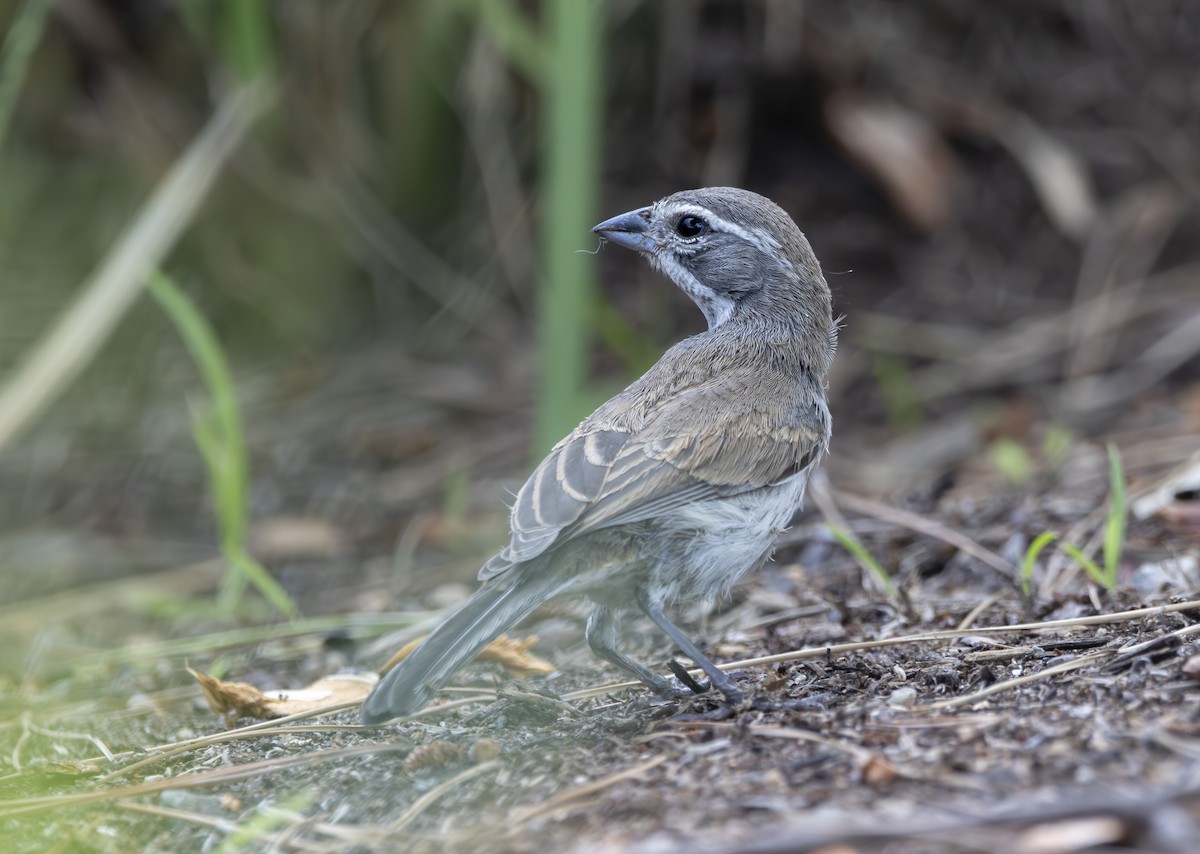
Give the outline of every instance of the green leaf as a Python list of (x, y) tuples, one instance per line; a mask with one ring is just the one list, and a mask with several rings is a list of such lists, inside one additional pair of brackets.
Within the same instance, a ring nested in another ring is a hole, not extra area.
[(1077, 547), (1072, 544), (1063, 542), (1059, 547), (1064, 551), (1082, 567), (1092, 578), (1095, 582), (1110, 590), (1105, 573), (1098, 565)]
[(905, 360), (896, 356), (883, 354), (876, 356), (871, 362), (887, 411), (890, 423), (901, 433), (918, 427), (924, 418), (920, 401), (912, 385), (910, 366)]
[(1031, 582), (1034, 565), (1038, 557), (1046, 546), (1058, 539), (1058, 533), (1046, 531), (1033, 540), (1027, 549), (1023, 561), (1020, 580), (1022, 590), (1027, 598), (1031, 593)]
[(890, 597), (895, 597), (897, 593), (895, 586), (887, 572), (876, 560), (861, 542), (850, 533), (830, 524), (829, 529), (839, 544), (849, 552), (863, 568), (876, 577)]
[(1073, 438), (1071, 432), (1065, 427), (1061, 425), (1052, 425), (1046, 430), (1043, 442), (1043, 454), (1048, 464), (1052, 467), (1057, 467), (1063, 462), (1070, 451)]
[(993, 442), (989, 449), (989, 454), (996, 468), (1015, 486), (1022, 486), (1029, 482), (1032, 476), (1033, 466), (1028, 453), (1023, 445), (1011, 439), (1001, 438)]
[(1105, 531), (1103, 547), (1105, 578), (1105, 585), (1109, 590), (1116, 586), (1119, 567), (1125, 543), (1127, 520), (1126, 483), (1120, 453), (1112, 442), (1107, 445), (1110, 467), (1110, 490), (1109, 511)]
[(29, 60), (42, 35), (51, 0), (25, 0), (12, 19), (0, 53), (0, 144), (6, 136), (9, 123), (28, 69)]
[(239, 411), (230, 368), (214, 332), (196, 306), (171, 279), (156, 270), (149, 278), (149, 291), (174, 324), (200, 373), (211, 399), (211, 410), (191, 406), (194, 437), (207, 469), (222, 553), (229, 567), (221, 595), (223, 603), (231, 607), (236, 604), (247, 583), (252, 584), (281, 613), (292, 617), (297, 611), (295, 604), (274, 578), (248, 552), (245, 541), (249, 526), (248, 495), (248, 464)]

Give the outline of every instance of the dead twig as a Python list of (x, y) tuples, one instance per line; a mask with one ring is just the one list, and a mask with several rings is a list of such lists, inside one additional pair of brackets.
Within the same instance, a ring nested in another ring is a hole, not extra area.
[(223, 785), (312, 764), (327, 762), (349, 757), (395, 752), (410, 749), (407, 743), (386, 742), (331, 749), (277, 758), (157, 780), (108, 790), (8, 800), (0, 808), (0, 817), (5, 818), (12, 816), (158, 793), (169, 790), (200, 788), (216, 785)]
[[(1119, 623), (1183, 611), (1200, 610), (1200, 600), (1190, 600), (1185, 602), (1149, 608), (1143, 608), (1113, 613), (1013, 625), (979, 627), (966, 630), (940, 630), (898, 637), (816, 647), (718, 664), (719, 669), (728, 671), (794, 661), (823, 658), (887, 646), (999, 634), (1035, 632)], [(641, 682), (623, 681), (574, 691), (563, 696), (565, 700), (585, 699), (639, 686)], [(697, 669), (690, 672), (701, 677), (702, 672)]]
[(601, 791), (626, 780), (637, 778), (666, 761), (668, 756), (660, 755), (646, 762), (555, 795), (546, 801), (519, 812), (513, 817), (507, 832), (511, 836), (524, 825), (533, 820), (547, 815), (572, 804), (582, 799), (589, 798)]
[(496, 770), (502, 764), (497, 760), (492, 760), (462, 771), (431, 789), (415, 801), (393, 822), (384, 827), (380, 835), (384, 838), (398, 835), (437, 801), (454, 789), (473, 778)]
[(1046, 668), (1034, 674), (1028, 674), (991, 685), (974, 693), (955, 697), (929, 704), (911, 707), (909, 711), (921, 713), (946, 709), (975, 703), (995, 694), (1010, 690), (1019, 686), (1072, 671), (1095, 663), (1102, 659), (1111, 657), (1115, 652), (1106, 650), (1088, 655)]

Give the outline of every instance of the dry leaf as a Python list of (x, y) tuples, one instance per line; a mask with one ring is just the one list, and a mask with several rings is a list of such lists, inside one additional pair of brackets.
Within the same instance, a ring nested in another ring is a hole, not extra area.
[(926, 232), (938, 231), (953, 215), (953, 196), (961, 178), (962, 169), (956, 156), (938, 130), (917, 113), (894, 103), (875, 100), (859, 94), (842, 93), (830, 99), (826, 107), (826, 122), (831, 133), (851, 157), (879, 180), (896, 206), (914, 226)]
[(1191, 678), (1200, 678), (1200, 655), (1191, 655), (1184, 663), (1182, 667), (1182, 673)]
[(1083, 239), (1090, 232), (1098, 211), (1090, 174), (1085, 163), (1075, 152), (1041, 128), (1028, 115), (1012, 112), (994, 127), (996, 140), (1005, 147), (1025, 171), (1048, 217), (1061, 232), (1075, 239)]
[[(539, 640), (535, 634), (522, 640), (515, 640), (502, 635), (493, 641), (478, 654), (477, 659), (500, 664), (513, 675), (529, 675), (553, 673), (556, 669), (553, 663), (527, 652)], [(416, 649), (424, 641), (425, 635), (410, 642), (395, 653), (392, 657), (379, 671), (381, 675), (387, 672)]]
[(896, 767), (886, 760), (876, 756), (871, 756), (862, 767), (861, 774), (863, 782), (874, 787), (880, 787), (890, 785), (898, 776)]
[(750, 652), (750, 648), (747, 644), (734, 642), (723, 642), (714, 644), (710, 647), (711, 655), (718, 656), (724, 658), (742, 658), (749, 657)]
[(1180, 495), (1193, 494), (1200, 489), (1200, 453), (1193, 455), (1189, 460), (1177, 465), (1151, 488), (1141, 490), (1142, 494), (1130, 502), (1130, 510), (1136, 519), (1146, 519), (1169, 510), (1181, 500)]
[(277, 715), (290, 715), (328, 705), (345, 703), (364, 700), (374, 686), (377, 680), (373, 674), (343, 674), (323, 677), (305, 688), (293, 690), (283, 690), (271, 692), (268, 701), (270, 710)]
[(189, 667), (188, 671), (200, 685), (210, 709), (216, 713), (237, 717), (267, 717), (265, 702), (266, 698), (260, 690), (249, 683), (235, 682), (225, 682), (210, 675), (196, 671)]
[(772, 693), (778, 692), (787, 686), (788, 682), (787, 678), (774, 674), (770, 674), (765, 676), (762, 682), (762, 686), (765, 691)]
[(1128, 830), (1124, 822), (1116, 818), (1105, 816), (1096, 816), (1036, 825), (1021, 833), (1015, 842), (1014, 850), (1027, 854), (1063, 854), (1101, 846), (1116, 845), (1126, 838)]
[(488, 645), (479, 655), (479, 659), (499, 663), (514, 675), (552, 674), (556, 669), (554, 665), (548, 661), (532, 654), (528, 650), (535, 645), (538, 639), (537, 635), (532, 635), (522, 640), (515, 640), (502, 635)]
[(206, 700), (213, 711), (231, 718), (246, 717), (266, 719), (294, 714), (329, 705), (364, 700), (376, 681), (372, 675), (349, 674), (323, 677), (305, 688), (264, 692), (249, 683), (239, 682), (226, 682), (209, 675), (187, 668), (203, 689)]

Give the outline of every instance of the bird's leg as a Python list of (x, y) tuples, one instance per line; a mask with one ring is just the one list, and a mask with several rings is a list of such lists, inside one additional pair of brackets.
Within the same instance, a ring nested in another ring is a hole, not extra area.
[(598, 656), (612, 664), (622, 671), (645, 683), (661, 699), (676, 699), (679, 695), (673, 686), (663, 677), (619, 651), (617, 647), (618, 626), (615, 614), (610, 608), (599, 605), (589, 618), (586, 629), (586, 638), (591, 648)]
[(682, 652), (690, 658), (708, 675), (711, 685), (723, 694), (728, 703), (735, 706), (742, 705), (745, 696), (731, 677), (716, 667), (669, 619), (660, 607), (650, 601), (643, 589), (639, 588), (637, 598), (640, 609), (665, 632)]

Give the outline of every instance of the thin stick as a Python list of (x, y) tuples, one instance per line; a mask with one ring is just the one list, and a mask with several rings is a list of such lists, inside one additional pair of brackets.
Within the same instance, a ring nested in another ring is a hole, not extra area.
[[(792, 661), (812, 659), (877, 648), (938, 640), (947, 640), (980, 635), (1032, 632), (1125, 622), (1163, 614), (1200, 609), (1200, 600), (1190, 600), (1185, 602), (1113, 613), (1005, 626), (991, 626), (960, 630), (941, 630), (891, 638), (816, 647), (724, 663), (716, 665), (720, 670), (733, 670)], [(636, 681), (623, 681), (579, 690), (562, 696), (566, 700), (584, 699), (642, 685)], [(692, 670), (693, 675), (702, 675), (700, 670)]]
[(965, 631), (969, 629), (980, 615), (998, 601), (1000, 597), (1001, 593), (996, 593), (979, 602), (963, 619), (957, 627), (958, 630)]
[(952, 698), (929, 704), (910, 707), (909, 712), (928, 712), (972, 704), (994, 694), (1013, 689), (1025, 684), (1078, 669), (1103, 659), (1112, 657), (1116, 652), (1112, 650), (1104, 650), (1047, 668), (1032, 674), (1028, 674), (1009, 680), (991, 685), (972, 694)]
[(397, 820), (385, 826), (382, 830), (384, 836), (394, 836), (400, 833), (438, 800), (455, 788), (473, 778), (497, 769), (500, 765), (499, 760), (492, 760), (465, 770), (434, 787), (412, 803)]
[(408, 748), (407, 743), (386, 742), (325, 750), (248, 763), (209, 771), (193, 773), (107, 790), (41, 797), (7, 800), (0, 808), (0, 817), (4, 817), (143, 795), (176, 789), (188, 789), (227, 784), (289, 769), (350, 757), (394, 752)]
[(566, 806), (577, 800), (589, 797), (620, 782), (638, 777), (666, 761), (668, 757), (664, 754), (638, 765), (555, 795), (545, 802), (519, 812), (513, 817), (508, 830), (509, 835), (514, 833), (521, 825)]

